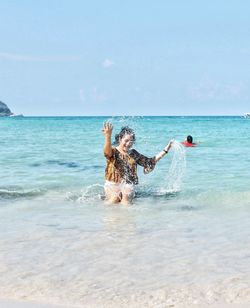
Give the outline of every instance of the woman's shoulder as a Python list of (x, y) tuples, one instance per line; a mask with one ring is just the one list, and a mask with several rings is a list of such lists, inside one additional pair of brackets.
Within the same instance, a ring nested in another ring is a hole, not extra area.
[(111, 147), (111, 151), (110, 155), (108, 155), (104, 153), (104, 156), (109, 160), (115, 159), (113, 158), (115, 157), (118, 150), (114, 147)]

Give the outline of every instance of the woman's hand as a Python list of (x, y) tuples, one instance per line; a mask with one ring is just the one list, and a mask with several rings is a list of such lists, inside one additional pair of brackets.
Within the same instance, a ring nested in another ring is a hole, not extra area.
[(167, 153), (168, 152), (172, 146), (174, 142), (174, 138), (173, 140), (172, 138), (164, 149)]
[(104, 151), (104, 155), (107, 157), (111, 157), (112, 155), (112, 151), (111, 138), (113, 127), (111, 123), (109, 122), (105, 122), (102, 130), (105, 137)]
[(106, 138), (107, 137), (111, 137), (113, 128), (112, 124), (109, 122), (105, 122), (103, 126), (103, 127), (102, 131)]
[(173, 139), (171, 140), (170, 140), (166, 147), (158, 154), (155, 156), (155, 162), (157, 162), (167, 154), (171, 147), (174, 141), (174, 139)]

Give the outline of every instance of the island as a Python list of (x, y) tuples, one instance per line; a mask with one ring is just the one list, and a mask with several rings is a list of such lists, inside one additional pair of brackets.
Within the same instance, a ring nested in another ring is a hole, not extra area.
[(23, 115), (22, 114), (18, 115), (14, 114), (9, 108), (6, 104), (1, 101), (0, 102), (0, 117), (23, 117)]

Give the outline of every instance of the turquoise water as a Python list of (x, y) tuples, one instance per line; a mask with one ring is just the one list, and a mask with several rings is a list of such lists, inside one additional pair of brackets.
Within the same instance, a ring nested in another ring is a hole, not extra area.
[[(250, 302), (249, 237), (250, 200), (249, 177), (250, 120), (239, 117), (31, 117), (0, 119), (1, 138), (0, 145), (1, 156), (0, 163), (0, 246), (2, 253), (0, 257), (0, 296), (76, 305), (105, 303), (109, 306), (142, 306), (146, 303), (150, 306), (186, 304), (229, 302)], [(103, 190), (105, 162), (102, 152), (103, 146), (102, 123), (107, 120), (113, 121), (115, 134), (124, 125), (130, 125), (136, 132), (136, 150), (148, 156), (155, 156), (173, 138), (179, 142), (190, 133), (199, 144), (196, 148), (186, 148), (184, 157), (174, 149), (158, 163), (155, 170), (147, 176), (139, 170), (140, 183), (134, 204), (129, 207), (104, 205), (102, 198), (104, 194)], [(174, 158), (180, 166), (168, 177)], [(169, 189), (170, 182), (177, 189)]]
[[(88, 186), (95, 184), (103, 185), (105, 162), (102, 154), (103, 138), (101, 131), (102, 123), (108, 118), (96, 117), (82, 118), (72, 117), (64, 118), (41, 118), (1, 119), (0, 126), (2, 132), (0, 165), (1, 171), (1, 189), (0, 196), (4, 199), (25, 195), (29, 196), (50, 193), (56, 193), (65, 194), (72, 191), (81, 194), (81, 190)], [(135, 130), (137, 139), (135, 148), (149, 156), (153, 156), (160, 151), (170, 138), (182, 141), (187, 134), (192, 134), (196, 141), (200, 142), (199, 147), (187, 150), (187, 170), (183, 185), (182, 193), (191, 196), (198, 195), (202, 192), (216, 191), (218, 194), (243, 192), (248, 190), (249, 166), (250, 159), (248, 153), (250, 142), (249, 135), (250, 121), (239, 117), (148, 117), (136, 118), (110, 118), (115, 126), (115, 132), (118, 132), (122, 125), (130, 124)], [(167, 157), (158, 164), (156, 171), (148, 176), (141, 175), (141, 184), (153, 188), (166, 186), (166, 176), (171, 158)]]

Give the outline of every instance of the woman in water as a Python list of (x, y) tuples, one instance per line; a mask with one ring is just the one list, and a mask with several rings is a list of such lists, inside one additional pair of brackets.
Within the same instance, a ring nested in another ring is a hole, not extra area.
[(122, 128), (119, 134), (115, 136), (116, 147), (112, 147), (111, 140), (113, 127), (111, 123), (108, 122), (103, 125), (103, 132), (105, 137), (104, 154), (107, 163), (105, 173), (106, 182), (104, 186), (107, 202), (113, 204), (118, 203), (127, 204), (131, 203), (135, 193), (134, 185), (138, 184), (137, 165), (139, 165), (143, 167), (146, 174), (152, 171), (159, 160), (167, 154), (171, 147), (173, 141), (170, 141), (166, 147), (162, 151), (152, 158), (149, 158), (141, 154), (134, 149), (131, 149), (135, 141), (135, 134), (133, 130), (127, 126)]

